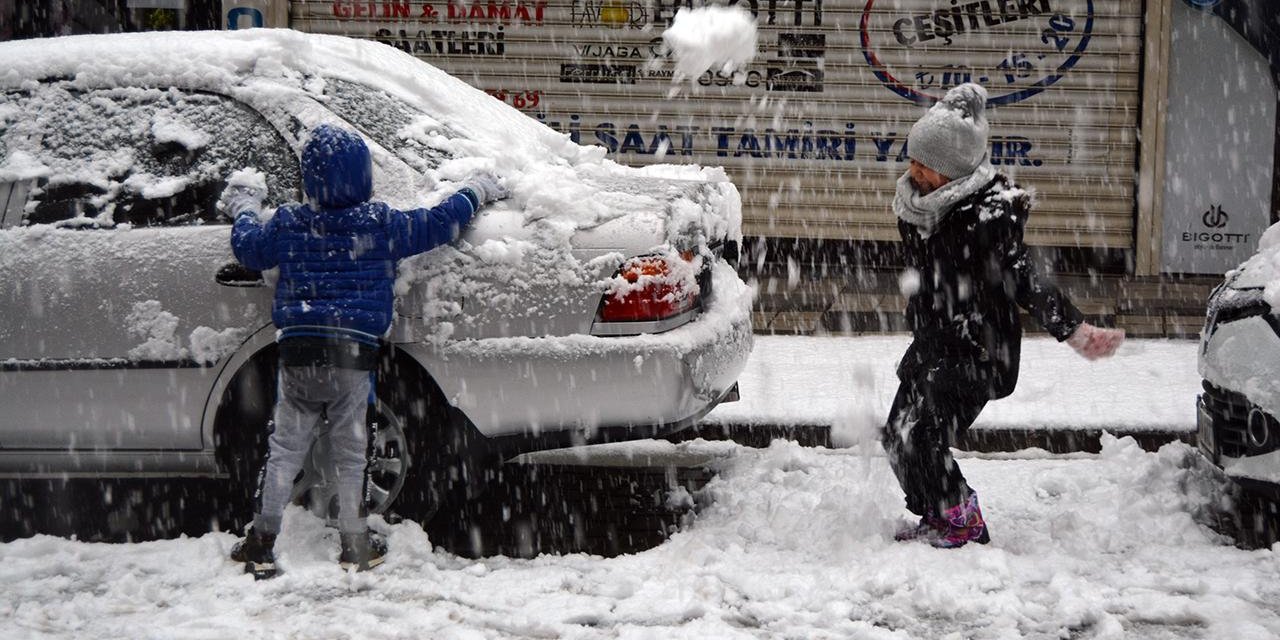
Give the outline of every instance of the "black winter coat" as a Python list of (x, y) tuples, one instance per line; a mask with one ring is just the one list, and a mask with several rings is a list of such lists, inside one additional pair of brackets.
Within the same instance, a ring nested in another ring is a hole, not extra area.
[(1017, 381), (1022, 330), (1017, 306), (1023, 307), (1060, 341), (1069, 337), (1084, 318), (1057, 287), (1042, 277), (1029, 257), (1022, 235), (1030, 209), (1030, 196), (999, 173), (986, 187), (955, 205), (928, 239), (921, 236), (917, 227), (899, 219), (907, 265), (919, 274), (916, 291), (911, 274), (903, 278), (904, 293), (909, 294), (906, 313), (914, 338), (897, 371), (901, 380), (939, 385), (970, 397), (994, 399), (1012, 394)]

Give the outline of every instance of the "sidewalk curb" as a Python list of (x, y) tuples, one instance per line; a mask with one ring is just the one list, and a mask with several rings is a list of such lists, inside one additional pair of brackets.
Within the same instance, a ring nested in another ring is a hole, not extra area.
[[(1100, 451), (1102, 434), (1109, 433), (1118, 438), (1132, 436), (1145, 451), (1155, 451), (1169, 442), (1178, 441), (1195, 445), (1195, 432), (1170, 428), (1137, 430), (1119, 426), (1113, 429), (1105, 428), (1067, 429), (1045, 428), (1016, 429), (1008, 428), (971, 428), (955, 445), (957, 449), (982, 453), (1009, 452), (1032, 448), (1042, 449), (1050, 453), (1096, 453)], [(701, 438), (707, 440), (730, 440), (745, 446), (767, 447), (773, 439), (792, 440), (804, 446), (832, 448), (830, 426), (825, 424), (800, 424), (792, 425), (741, 423), (701, 423), (667, 437), (668, 441), (679, 442)]]
[(1016, 451), (1031, 448), (1038, 448), (1053, 453), (1097, 453), (1101, 451), (1101, 438), (1105, 432), (1118, 438), (1132, 437), (1142, 449), (1152, 452), (1171, 442), (1178, 441), (1195, 446), (1195, 432), (1181, 430), (1134, 430), (1122, 428), (1110, 429), (1097, 428), (1065, 430), (1057, 429), (1031, 429), (985, 428), (971, 430), (957, 443), (956, 448), (963, 450), (983, 453)]

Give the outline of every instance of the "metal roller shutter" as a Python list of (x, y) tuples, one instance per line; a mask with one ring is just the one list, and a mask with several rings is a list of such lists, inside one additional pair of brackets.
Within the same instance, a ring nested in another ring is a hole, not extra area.
[(761, 28), (758, 58), (736, 79), (708, 72), (693, 82), (671, 85), (672, 63), (661, 54), (661, 34), (682, 4), (664, 0), (576, 0), (479, 2), (469, 5), (458, 2), (292, 2), (291, 24), (299, 30), (375, 38), (401, 48), (505, 100), (583, 143), (605, 145), (617, 161), (638, 165), (659, 162), (693, 162), (726, 167), (744, 195), (744, 231), (751, 235), (830, 239), (897, 240), (890, 204), (894, 180), (904, 169), (903, 142), (923, 106), (966, 78), (985, 84), (991, 93), (992, 160), (1039, 194), (1039, 204), (1028, 226), (1032, 244), (1132, 249), (1143, 3), (1082, 0), (903, 0), (751, 2)]

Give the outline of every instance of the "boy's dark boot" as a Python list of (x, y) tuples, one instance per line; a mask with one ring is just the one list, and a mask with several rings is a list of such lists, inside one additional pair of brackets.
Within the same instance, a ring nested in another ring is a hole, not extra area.
[(256, 580), (274, 577), (277, 573), (274, 555), (274, 546), (276, 539), (276, 534), (260, 533), (252, 528), (244, 539), (236, 543), (231, 550), (230, 559), (235, 562), (244, 563), (246, 573), (252, 574)]
[(339, 558), (339, 565), (344, 569), (354, 568), (358, 571), (365, 571), (376, 567), (383, 563), (387, 550), (387, 544), (382, 535), (372, 531), (367, 531), (360, 533), (340, 533), (340, 540), (341, 550)]

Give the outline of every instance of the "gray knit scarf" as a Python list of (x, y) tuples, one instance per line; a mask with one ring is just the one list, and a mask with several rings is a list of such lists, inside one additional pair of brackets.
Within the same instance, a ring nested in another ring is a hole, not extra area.
[(915, 226), (922, 237), (927, 238), (933, 233), (956, 204), (975, 193), (995, 177), (995, 170), (990, 163), (985, 161), (967, 176), (953, 180), (927, 195), (921, 196), (909, 180), (909, 172), (904, 173), (897, 181), (896, 192), (892, 206), (897, 217)]

